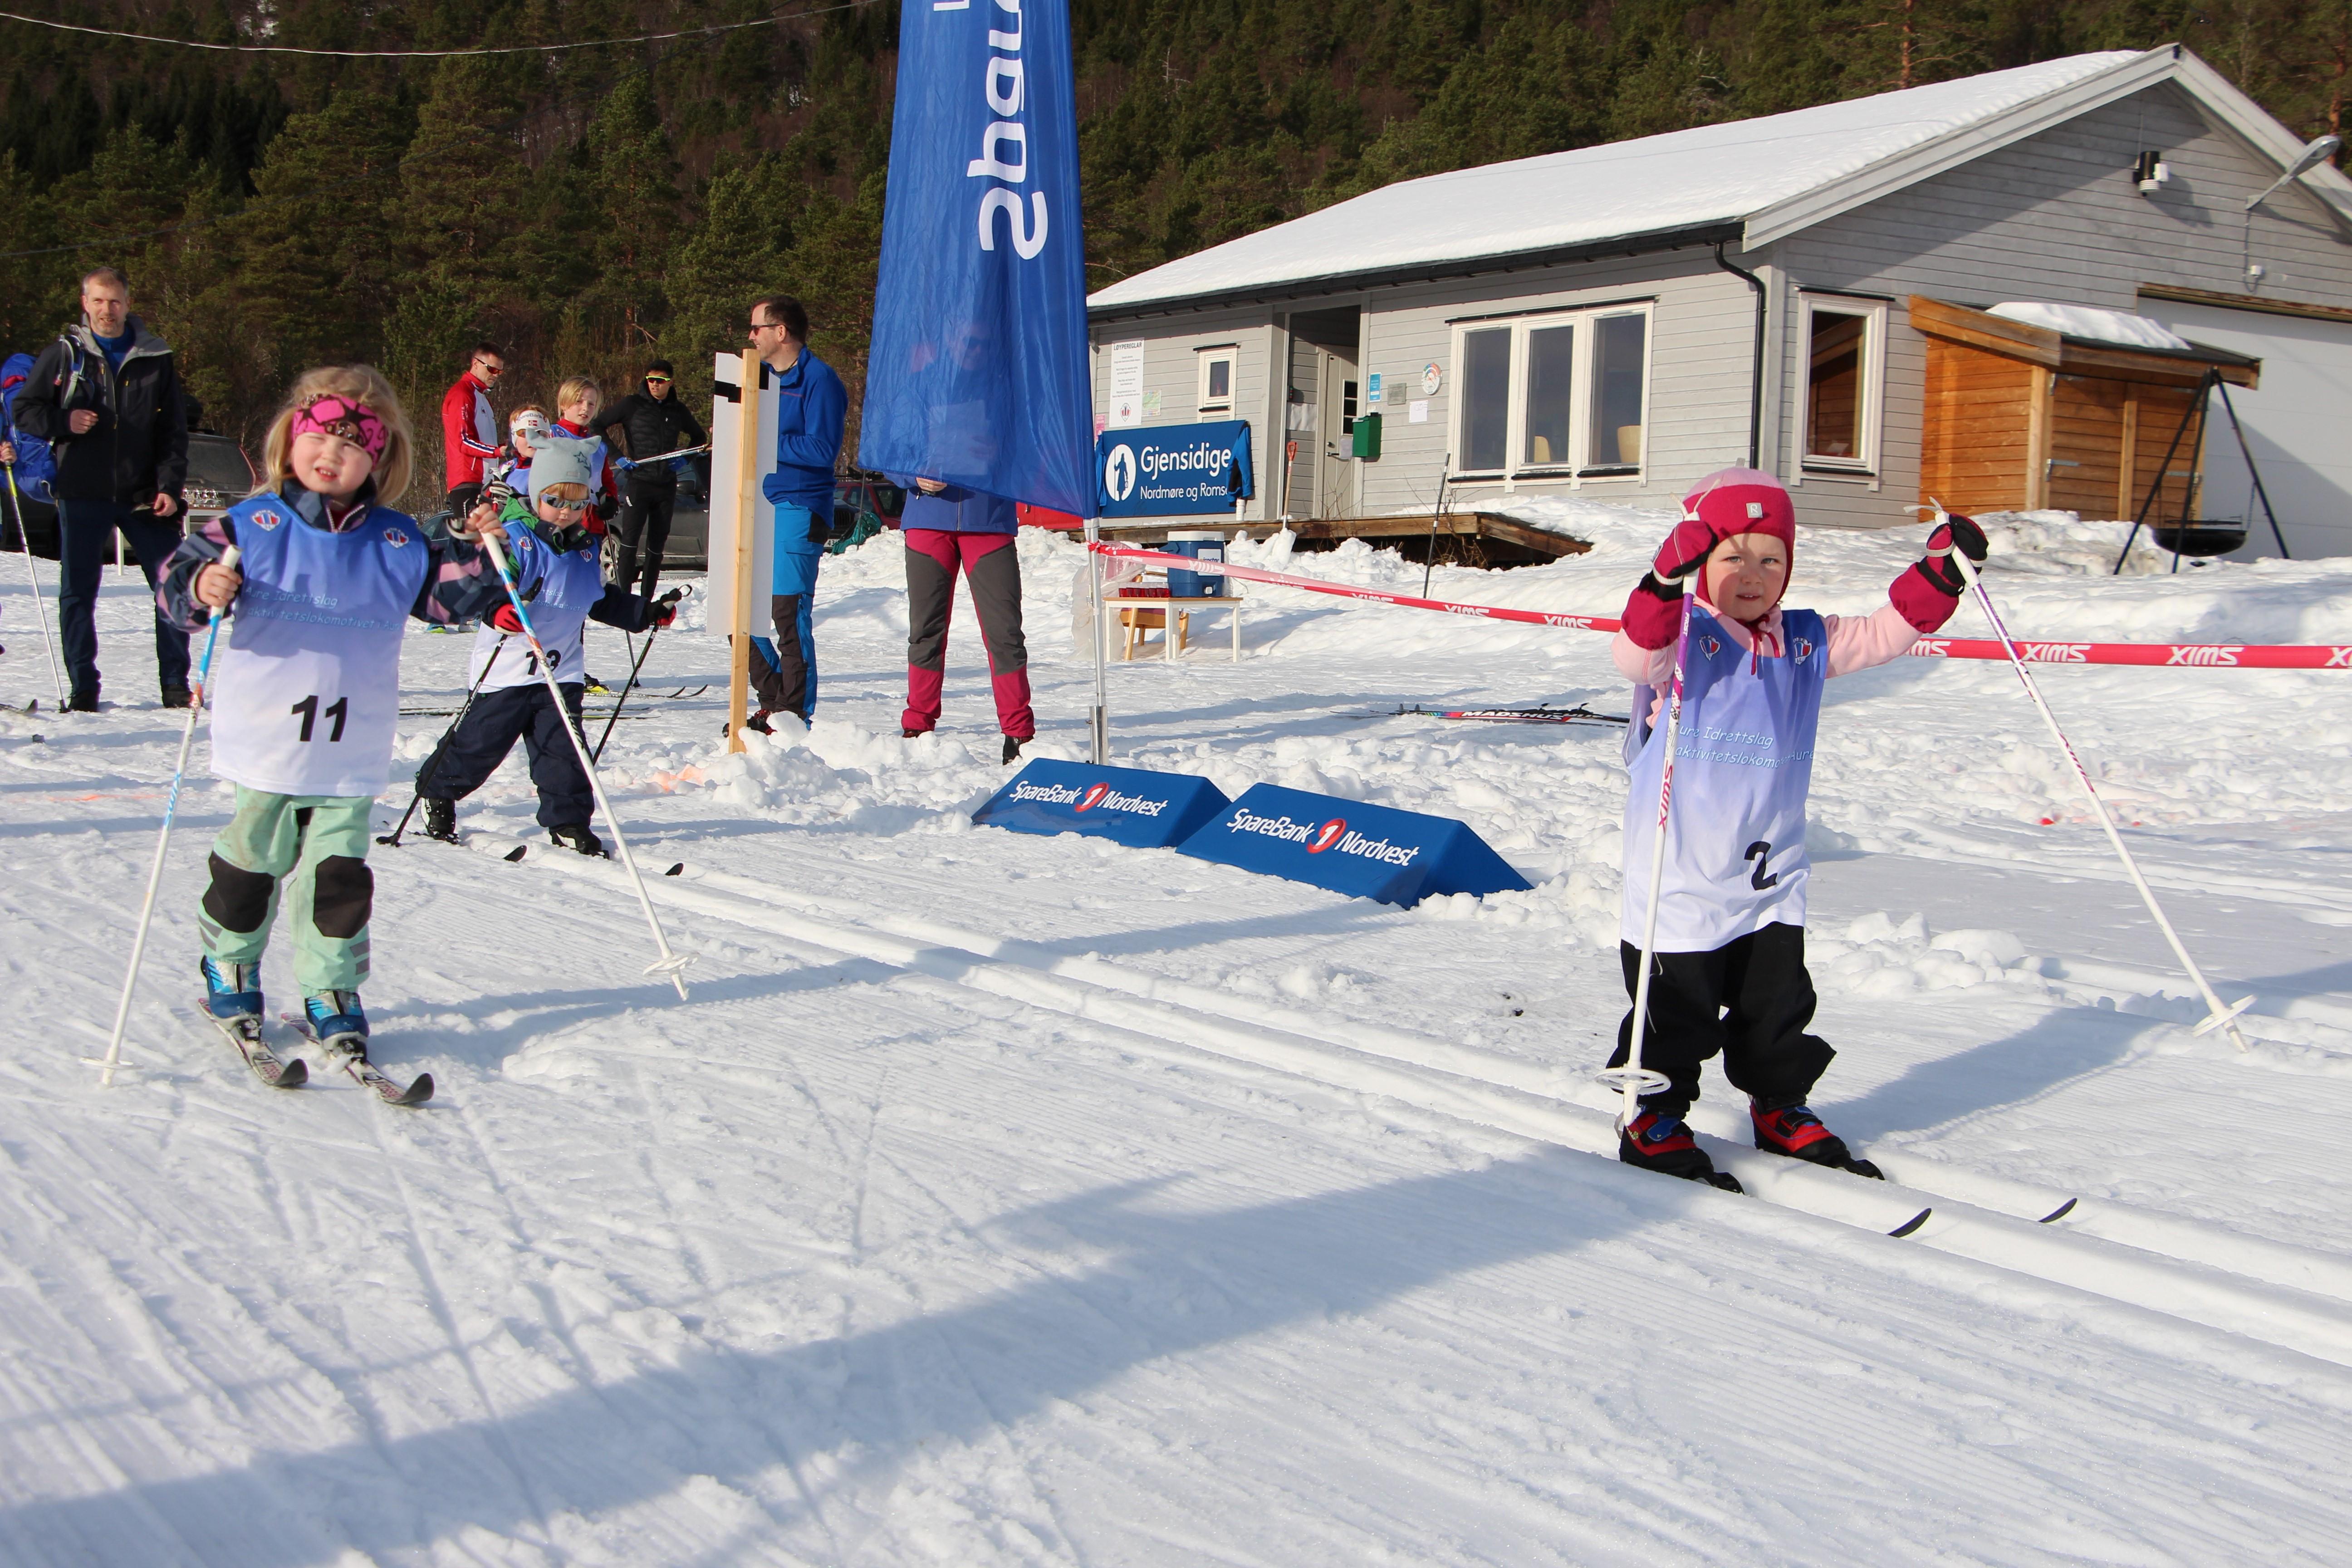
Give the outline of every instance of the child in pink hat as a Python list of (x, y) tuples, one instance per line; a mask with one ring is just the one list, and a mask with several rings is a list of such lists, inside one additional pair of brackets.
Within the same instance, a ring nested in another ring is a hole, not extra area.
[[(1625, 816), (1621, 954), (1629, 995), (1640, 980), (1641, 949), (1653, 893), (1659, 901), (1641, 1065), (1665, 1076), (1668, 1087), (1641, 1096), (1641, 1112), (1620, 1134), (1623, 1162), (1737, 1191), (1735, 1179), (1715, 1169), (1682, 1119), (1698, 1095), (1701, 1064), (1720, 1053), (1731, 1085), (1748, 1094), (1759, 1149), (1877, 1177), (1806, 1105), (1834, 1051), (1809, 1030), (1817, 1000), (1803, 958), (1806, 805), (1823, 682), (1895, 658), (1950, 618), (1963, 586), (1951, 550), (1984, 560), (1985, 537), (1969, 518), (1950, 516), (1933, 531), (1927, 553), (1891, 584), (1888, 604), (1866, 617), (1839, 616), (1782, 607), (1796, 542), (1793, 502), (1784, 485), (1761, 470), (1734, 467), (1706, 477), (1686, 497), (1683, 516), (1629, 597), (1612, 657), (1637, 687), (1625, 752), (1632, 779)], [(1683, 661), (1683, 707), (1665, 855), (1656, 889), (1649, 881), (1665, 749), (1659, 723), (1683, 626), (1685, 584), (1692, 595)], [(1628, 1010), (1611, 1066), (1627, 1061), (1633, 1018)]]

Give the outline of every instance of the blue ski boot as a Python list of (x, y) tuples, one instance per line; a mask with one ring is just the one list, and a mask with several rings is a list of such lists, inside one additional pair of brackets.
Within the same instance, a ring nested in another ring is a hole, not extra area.
[(214, 1019), (234, 1024), (247, 1018), (259, 1022), (265, 1012), (259, 964), (225, 963), (207, 955), (200, 958), (200, 968), (205, 982), (207, 1011)]
[(313, 1039), (331, 1052), (366, 1062), (369, 1026), (362, 1008), (361, 998), (357, 991), (335, 991), (305, 998), (305, 1020)]

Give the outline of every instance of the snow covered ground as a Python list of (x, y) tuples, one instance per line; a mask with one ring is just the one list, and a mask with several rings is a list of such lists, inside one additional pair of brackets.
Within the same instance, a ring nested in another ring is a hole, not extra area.
[[(464, 810), (478, 845), (377, 850), (377, 1057), (442, 1085), (424, 1111), (383, 1109), (339, 1079), (273, 1095), (193, 1016), (195, 899), (227, 792), (202, 779), (184, 805), (123, 1079), (105, 1092), (79, 1058), (103, 1047), (178, 731), (151, 702), (142, 595), (110, 588), (101, 612), (110, 711), (0, 721), (0, 921), (13, 1020), (0, 1079), (0, 1563), (166, 1564), (2339, 1563), (2352, 1560), (2352, 791), (2348, 672), (2043, 668), (2042, 683), (2222, 994), (2256, 996), (2246, 1055), (2210, 1037), (2006, 668), (1911, 659), (1832, 686), (1815, 779), (1812, 957), (1837, 1059), (1815, 1103), (1906, 1184), (1892, 1193), (1828, 1173), (1735, 1199), (1618, 1167), (1590, 1075), (1623, 1006), (1613, 949), (1622, 777), (1615, 733), (1374, 716), (1404, 705), (1578, 702), (1623, 711), (1601, 637), (1260, 590), (1238, 666), (1212, 625), (1185, 659), (1111, 667), (1118, 760), (1463, 816), (1538, 886), (1400, 911), (1175, 856), (973, 828), (967, 814), (1003, 781), (969, 607), (960, 604), (946, 731), (899, 740), (905, 619), (895, 541), (831, 562), (819, 597), (821, 721), (730, 759), (718, 738), (725, 689), (635, 704), (616, 729), (607, 777), (647, 865), (674, 943), (698, 955), (688, 1004), (644, 977), (644, 925), (611, 868), (541, 851), (518, 759)], [(2352, 642), (2352, 560), (2095, 575), (2101, 526), (2044, 516), (2001, 526), (1988, 578), (2025, 637)], [(1441, 597), (1613, 615), (1658, 524), (1585, 508), (1591, 553), (1536, 570), (1437, 573)], [(1080, 757), (1091, 677), (1068, 636), (1075, 547), (1024, 538), (1043, 754)], [(1918, 546), (1921, 531), (1802, 536), (1791, 602), (1862, 612)], [(20, 572), (0, 573), (5, 693), (50, 698)], [(406, 656), (411, 706), (454, 708), (465, 640), (414, 632)], [(717, 640), (685, 629), (656, 645), (656, 691), (724, 680)], [(1421, 569), (1355, 544), (1288, 569), (1418, 590)], [(1701, 1130), (1729, 1136), (1744, 1118), (1712, 1072)], [(446, 720), (418, 715), (400, 753), (412, 769)], [(621, 638), (594, 630), (591, 665), (618, 685)]]

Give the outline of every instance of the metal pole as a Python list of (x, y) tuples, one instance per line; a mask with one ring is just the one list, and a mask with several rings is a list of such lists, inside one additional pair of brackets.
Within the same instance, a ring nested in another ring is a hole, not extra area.
[[(22, 500), (12, 463), (5, 466), (12, 510), (26, 558), (35, 615), (40, 624), (56, 688), (58, 706), (62, 710), (68, 700), (64, 679), (47, 616), (42, 602), (42, 591), (22, 507)], [(63, 526), (60, 522), (60, 550)]]
[(1094, 635), (1095, 698), (1090, 724), (1090, 758), (1095, 766), (1108, 765), (1108, 742), (1107, 695), (1107, 604), (1105, 599), (1099, 518), (1086, 519), (1084, 531), (1088, 552), (1093, 605), (1092, 621)]
[(1450, 472), (1451, 456), (1449, 451), (1445, 456), (1430, 531), (1426, 554), (1423, 598), (1428, 597), (1434, 558), (1434, 546), (1444, 506), (1444, 499)]
[[(166, 854), (198, 718), (204, 708), (209, 672), (224, 613), (220, 607), (210, 611), (205, 645), (198, 669), (132, 949), (107, 1053), (102, 1061), (101, 1087), (110, 1087), (120, 1062), (129, 1012), (166, 861)], [(234, 572), (241, 552), (237, 547), (230, 546), (217, 564)]]
[[(1693, 598), (1688, 579), (1684, 580), (1665, 730), (1663, 735), (1662, 777), (1649, 878), (1649, 899), (1636, 983), (1627, 1061), (1623, 1067), (1604, 1069), (1600, 1079), (1621, 1089), (1622, 1100), (1618, 1124), (1622, 1133), (1640, 1114), (1640, 1095), (1670, 1088), (1666, 1076), (1641, 1065), (1659, 911), (1662, 901), (1664, 860), (1670, 817), (1673, 776), (1684, 695), (1685, 662)], [(1629, 721), (1644, 722), (1647, 716), (1636, 711)]]
[(537, 659), (539, 671), (562, 719), (564, 728), (591, 785), (593, 795), (613, 833), (619, 857), (635, 889), (660, 955), (644, 973), (667, 975), (683, 1001), (688, 994), (682, 973), (697, 955), (673, 953), (629, 847), (621, 823), (605, 793), (578, 723), (565, 703), (551, 663), (531, 626), (525, 602), (517, 590), (511, 566), (497, 534), (488, 534), (483, 539), (522, 627), (522, 635)]
[(2273, 530), (2282, 558), (2292, 559), (2261, 477), (2228, 391), (2225, 380), (2216, 382), (2258, 498)]

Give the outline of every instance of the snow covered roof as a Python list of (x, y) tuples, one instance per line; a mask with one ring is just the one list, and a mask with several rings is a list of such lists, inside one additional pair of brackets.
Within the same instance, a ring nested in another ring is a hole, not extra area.
[(2084, 306), (2037, 301), (2018, 301), (1996, 304), (1989, 308), (1990, 314), (2056, 331), (2068, 338), (2126, 347), (2192, 353), (2191, 343), (2150, 318), (2134, 313)]
[[(1833, 104), (1408, 180), (1161, 266), (1099, 290), (1088, 301), (1096, 314), (1125, 314), (1156, 305), (1192, 306), (1310, 285), (1360, 287), (1495, 258), (1572, 259), (1576, 248), (1647, 236), (1759, 247), (2160, 81), (2176, 81), (2218, 121), (2285, 168), (2304, 142), (2188, 50), (2168, 45), (2153, 50), (2093, 53)], [(2352, 181), (2324, 163), (2305, 182), (2341, 214), (2352, 217)]]

